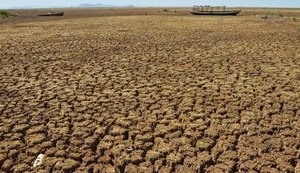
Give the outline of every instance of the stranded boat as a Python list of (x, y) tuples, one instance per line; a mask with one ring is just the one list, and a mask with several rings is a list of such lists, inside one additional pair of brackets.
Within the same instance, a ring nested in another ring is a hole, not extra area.
[(10, 16), (14, 17), (18, 17), (20, 15), (16, 14), (10, 14)]
[(54, 12), (54, 13), (40, 14), (37, 16), (64, 16), (64, 12)]
[(193, 6), (193, 11), (191, 13), (195, 15), (233, 15), (235, 16), (240, 13), (241, 10), (238, 10), (226, 11), (225, 6), (211, 6), (205, 5), (207, 6)]

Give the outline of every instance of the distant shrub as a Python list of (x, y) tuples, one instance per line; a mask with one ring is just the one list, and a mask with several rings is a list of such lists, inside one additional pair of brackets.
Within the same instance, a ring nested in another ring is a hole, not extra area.
[(10, 13), (6, 11), (1, 10), (0, 13), (0, 18), (8, 18), (10, 15)]
[(269, 14), (262, 15), (258, 15), (258, 19), (261, 21), (268, 22), (283, 22), (287, 21), (287, 17), (286, 19), (281, 13), (277, 14), (273, 13), (267, 13)]
[(293, 17), (292, 20), (293, 22), (297, 22), (298, 21), (297, 18)]
[(258, 17), (262, 18), (260, 19), (267, 20), (268, 19), (268, 15), (263, 15)]
[(177, 10), (164, 9), (158, 12), (172, 13), (171, 12), (177, 13)]

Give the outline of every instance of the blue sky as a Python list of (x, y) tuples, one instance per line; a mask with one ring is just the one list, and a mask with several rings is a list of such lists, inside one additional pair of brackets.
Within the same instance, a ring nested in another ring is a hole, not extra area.
[(237, 6), (241, 6), (264, 7), (300, 7), (300, 0), (0, 0), (0, 8), (22, 7), (27, 6), (43, 7), (52, 6), (76, 6), (82, 3), (100, 3), (116, 5), (125, 5), (146, 6), (181, 6), (204, 5), (208, 4), (212, 5), (216, 5)]

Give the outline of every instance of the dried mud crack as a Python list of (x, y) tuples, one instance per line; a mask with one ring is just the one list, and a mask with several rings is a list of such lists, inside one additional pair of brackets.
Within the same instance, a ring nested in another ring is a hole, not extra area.
[[(143, 172), (292, 172), (299, 170), (300, 158), (300, 58), (296, 51), (300, 44), (300, 33), (295, 30), (300, 24), (259, 23), (254, 17), (235, 17), (153, 16), (115, 16), (66, 20), (4, 25), (0, 32), (0, 172), (124, 172), (128, 173)], [(45, 154), (42, 164), (33, 168), (33, 163), (39, 154)]]

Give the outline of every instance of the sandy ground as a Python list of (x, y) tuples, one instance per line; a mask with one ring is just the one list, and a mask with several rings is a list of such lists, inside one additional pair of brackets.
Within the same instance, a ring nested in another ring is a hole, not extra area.
[[(72, 18), (67, 16), (60, 19), (41, 18), (29, 17), (41, 11), (31, 11), (28, 18), (13, 19), (1, 25), (0, 40), (0, 172), (125, 172), (129, 173), (140, 172), (270, 172), (294, 172), (300, 169), (300, 22), (292, 18), (300, 14), (297, 10), (286, 10), (283, 14), (287, 17), (279, 22), (259, 20), (255, 15), (262, 12), (249, 11), (242, 16), (232, 17), (193, 16), (183, 12), (178, 15), (162, 14), (155, 9), (155, 14), (144, 15), (145, 11), (139, 9), (142, 14), (116, 14), (112, 15), (76, 17), (76, 9)], [(40, 165), (33, 169), (33, 164), (39, 154), (46, 155)]]

